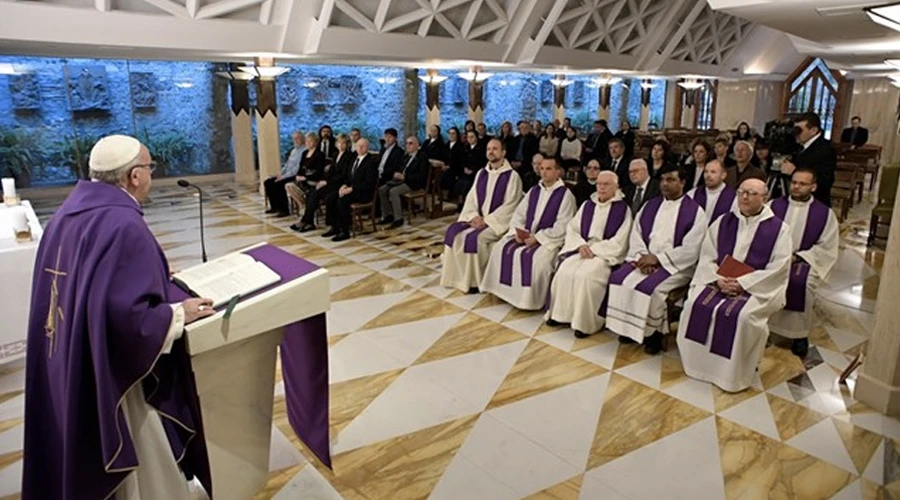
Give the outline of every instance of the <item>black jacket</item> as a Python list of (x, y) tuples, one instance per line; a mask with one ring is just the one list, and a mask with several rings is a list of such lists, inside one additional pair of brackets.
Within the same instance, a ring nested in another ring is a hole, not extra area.
[[(487, 164), (486, 152), (485, 148), (480, 145), (476, 145), (473, 149), (470, 145), (466, 145), (463, 151), (462, 164), (459, 173), (460, 177), (465, 178), (474, 179), (476, 172)], [(463, 170), (463, 168), (469, 168), (472, 174), (466, 174)]]
[[(335, 141), (335, 137), (329, 137), (327, 140), (327, 146), (328, 154), (324, 156), (329, 159), (336, 159), (338, 151)], [(321, 140), (318, 146), (318, 150), (324, 153), (323, 149), (325, 148), (326, 140)]]
[[(642, 194), (641, 207), (643, 207), (650, 199), (660, 195), (659, 184), (657, 180), (653, 178), (650, 178), (647, 185), (646, 192)], [(630, 208), (637, 188), (629, 182), (622, 190), (626, 201)]]
[(831, 206), (831, 198), (830, 191), (833, 186), (837, 160), (836, 150), (830, 142), (821, 135), (805, 150), (795, 153), (792, 162), (796, 167), (810, 168), (816, 171), (817, 177), (817, 188), (814, 194), (815, 198), (826, 204), (826, 206)]
[(330, 167), (326, 173), (325, 179), (328, 184), (325, 188), (336, 190), (347, 181), (349, 172), (356, 157), (355, 153), (347, 150), (339, 159), (335, 159), (334, 164)]
[(445, 144), (444, 155), (445, 157), (444, 162), (450, 166), (448, 173), (453, 176), (454, 179), (461, 175), (463, 170), (463, 164), (466, 154), (466, 148), (469, 146), (459, 140), (451, 145), (450, 141)]
[(620, 159), (615, 169), (612, 168), (613, 161), (611, 157), (607, 157), (601, 165), (601, 170), (613, 171), (617, 174), (620, 188), (624, 188), (626, 186), (631, 184), (628, 173), (628, 169), (631, 159), (632, 158), (625, 153)]
[(353, 172), (353, 163), (347, 168), (344, 180), (341, 184), (352, 187), (356, 199), (362, 201), (368, 201), (372, 199), (377, 187), (379, 159), (378, 155), (369, 153), (360, 162), (359, 166)]
[(596, 184), (590, 184), (584, 176), (580, 174), (577, 184), (571, 188), (575, 197), (577, 206), (581, 206), (584, 202), (588, 200), (592, 194), (596, 192)]
[(408, 154), (403, 157), (403, 167), (400, 171), (404, 176), (404, 183), (413, 190), (424, 189), (426, 183), (428, 174), (430, 167), (427, 156), (423, 151), (419, 150), (415, 155), (410, 163), (410, 157)]
[[(506, 157), (511, 163), (514, 161), (521, 161), (523, 163), (519, 170), (527, 170), (532, 168), (532, 162), (534, 155), (538, 153), (539, 147), (538, 138), (531, 134), (515, 136), (507, 147)], [(524, 142), (522, 149), (522, 159), (520, 160), (517, 157), (520, 146)]]
[(315, 150), (312, 156), (307, 157), (307, 152), (303, 153), (298, 171), (298, 176), (305, 176), (308, 183), (314, 183), (325, 179), (325, 171), (326, 159), (321, 150)]
[(585, 143), (585, 148), (593, 150), (589, 152), (586, 151), (586, 158), (601, 160), (609, 155), (608, 146), (609, 140), (613, 138), (613, 134), (607, 128), (601, 133), (593, 132), (589, 134)]
[(426, 139), (421, 148), (428, 160), (437, 160), (445, 162), (447, 161), (446, 156), (446, 147), (443, 138), (439, 136), (433, 140), (429, 139)]
[[(403, 167), (404, 167), (403, 158), (405, 154), (402, 146), (398, 143), (396, 143), (389, 153), (382, 172), (379, 184), (383, 184), (393, 178), (393, 173), (402, 171)], [(380, 165), (382, 160), (382, 155), (385, 153), (383, 148), (381, 152), (378, 156), (378, 165)]]
[(841, 134), (840, 142), (843, 143), (848, 144), (852, 142), (852, 145), (859, 147), (862, 146), (868, 142), (869, 134), (868, 129), (862, 127), (858, 127), (856, 135), (854, 139), (852, 126), (844, 129)]
[(635, 140), (635, 136), (633, 131), (630, 129), (626, 132), (619, 130), (615, 135), (615, 137), (620, 138), (624, 142), (625, 148), (624, 156), (630, 158), (634, 156)]

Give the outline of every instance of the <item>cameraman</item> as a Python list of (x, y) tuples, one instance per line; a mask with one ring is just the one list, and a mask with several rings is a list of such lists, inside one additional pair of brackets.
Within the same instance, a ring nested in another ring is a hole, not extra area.
[(820, 119), (816, 113), (802, 113), (795, 121), (795, 134), (798, 143), (802, 145), (802, 149), (793, 155), (793, 161), (785, 161), (781, 167), (782, 174), (790, 176), (796, 168), (810, 168), (816, 172), (817, 182), (818, 187), (814, 193), (815, 197), (827, 206), (831, 207), (831, 188), (834, 182), (837, 159), (836, 151), (830, 142), (823, 137)]

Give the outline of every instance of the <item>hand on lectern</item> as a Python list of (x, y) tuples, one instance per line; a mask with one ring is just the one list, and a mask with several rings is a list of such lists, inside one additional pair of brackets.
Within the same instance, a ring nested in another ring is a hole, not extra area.
[(212, 306), (214, 302), (210, 299), (204, 298), (192, 298), (184, 301), (182, 305), (185, 315), (185, 324), (188, 324), (199, 319), (209, 316), (215, 313), (215, 311)]

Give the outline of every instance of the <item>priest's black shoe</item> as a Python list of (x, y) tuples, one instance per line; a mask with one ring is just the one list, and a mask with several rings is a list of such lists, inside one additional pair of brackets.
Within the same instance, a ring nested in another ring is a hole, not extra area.
[(334, 228), (328, 228), (330, 229), (321, 235), (321, 236), (325, 238), (335, 237), (338, 233), (338, 231)]
[(470, 287), (467, 293), (470, 294), (475, 294), (479, 293), (479, 289), (476, 287)]
[(312, 231), (316, 229), (316, 226), (311, 224), (307, 224), (302, 226), (298, 231), (302, 233)]
[(624, 344), (635, 344), (636, 342), (632, 339), (628, 337), (620, 335), (619, 335), (618, 339), (619, 343)]
[(547, 320), (546, 321), (546, 325), (552, 327), (556, 327), (561, 325), (561, 323), (551, 318)]
[(332, 240), (334, 242), (338, 242), (345, 241), (350, 239), (350, 237), (349, 233), (343, 232), (342, 232), (333, 237)]
[(390, 228), (398, 228), (403, 226), (405, 221), (401, 218), (392, 222), (390, 225)]
[(274, 208), (271, 208), (267, 210), (266, 209), (265, 214), (274, 214), (279, 212), (279, 210)]
[(382, 225), (389, 224), (395, 221), (393, 216), (386, 216), (377, 221), (377, 224)]
[(800, 339), (795, 339), (792, 341), (791, 350), (793, 354), (803, 359), (808, 353), (809, 346), (807, 337)]
[(574, 336), (579, 339), (583, 339), (589, 337), (589, 334), (586, 333), (579, 330), (574, 330)]
[(662, 334), (658, 331), (645, 338), (644, 343), (644, 350), (647, 354), (654, 355), (659, 353), (662, 349)]

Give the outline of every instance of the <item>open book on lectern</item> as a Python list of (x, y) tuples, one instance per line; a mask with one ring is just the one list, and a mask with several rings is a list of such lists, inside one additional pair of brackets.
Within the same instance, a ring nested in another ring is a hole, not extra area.
[(279, 282), (281, 277), (265, 264), (256, 260), (252, 256), (237, 252), (188, 269), (175, 274), (172, 278), (177, 285), (194, 296), (208, 298), (213, 301), (213, 307), (218, 307), (228, 303), (234, 296), (244, 296), (250, 294)]

